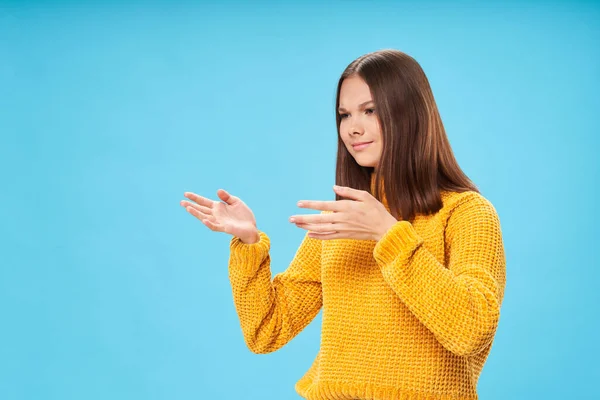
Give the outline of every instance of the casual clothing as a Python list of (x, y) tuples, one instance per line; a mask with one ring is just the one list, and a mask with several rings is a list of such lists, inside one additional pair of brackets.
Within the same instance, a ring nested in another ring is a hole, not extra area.
[(490, 351), (499, 320), (505, 285), (505, 255), (499, 218), (492, 204), (479, 193), (469, 192), (442, 192), (443, 208), (434, 215), (417, 215), (413, 221), (397, 221), (379, 241), (346, 239), (322, 240), (305, 236), (289, 267), (271, 280), (270, 238), (261, 230), (259, 242), (247, 245), (234, 236), (230, 244), (229, 274), (235, 307), (240, 320), (245, 343), (254, 353), (268, 353), (278, 350), (302, 331), (323, 308), (320, 349), (308, 371), (297, 381), (295, 388), (299, 395), (309, 400), (366, 398), (381, 400), (403, 399), (418, 400), (477, 400), (477, 380)]

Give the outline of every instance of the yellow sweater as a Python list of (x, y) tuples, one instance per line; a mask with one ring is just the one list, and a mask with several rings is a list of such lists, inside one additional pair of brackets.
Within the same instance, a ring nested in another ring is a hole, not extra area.
[(433, 216), (418, 215), (412, 222), (398, 221), (379, 241), (346, 239), (320, 240), (305, 236), (289, 267), (271, 280), (269, 237), (261, 230), (259, 243), (246, 244), (234, 236), (230, 244), (229, 274), (235, 307), (240, 320), (245, 343), (254, 353), (268, 353), (278, 350), (302, 331), (323, 308), (320, 349), (309, 369), (294, 386), (297, 393), (305, 399), (444, 400), (477, 399), (477, 382), (490, 350), (497, 327), (505, 285), (505, 256), (499, 219), (493, 205), (479, 193), (470, 192), (443, 192), (443, 208)]

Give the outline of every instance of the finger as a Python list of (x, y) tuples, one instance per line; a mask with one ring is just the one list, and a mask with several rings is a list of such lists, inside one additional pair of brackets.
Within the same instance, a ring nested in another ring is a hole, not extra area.
[(215, 201), (211, 200), (207, 198), (196, 194), (192, 192), (185, 192), (184, 195), (186, 197), (200, 205), (210, 208), (212, 208), (215, 202)]
[(220, 231), (222, 232), (224, 230), (222, 226), (222, 225), (216, 223), (211, 221), (208, 219), (203, 219), (202, 222), (210, 229), (214, 231)]
[(192, 207), (207, 215), (212, 215), (212, 211), (213, 209), (190, 202), (184, 200), (180, 203), (183, 207), (187, 208), (188, 207)]
[(237, 197), (230, 194), (226, 191), (223, 189), (219, 189), (217, 192), (218, 197), (226, 203), (230, 205), (231, 205), (238, 199)]
[(290, 222), (306, 224), (307, 223), (313, 224), (330, 223), (341, 222), (343, 216), (339, 213), (332, 213), (330, 214), (323, 214), (301, 215), (295, 215), (290, 217)]
[(316, 239), (324, 240), (341, 239), (347, 238), (348, 237), (343, 234), (338, 232), (326, 233), (318, 233), (308, 232), (308, 237)]
[(340, 229), (339, 225), (335, 224), (295, 224), (300, 228), (305, 229), (314, 232), (326, 233), (329, 232), (337, 232), (338, 229)]
[(195, 208), (196, 207), (189, 206), (187, 207), (186, 208), (186, 212), (187, 211), (191, 214), (197, 218), (201, 220), (203, 219), (212, 218), (214, 219), (214, 216), (207, 214), (203, 213)]
[(334, 191), (341, 196), (347, 198), (355, 200), (365, 201), (370, 193), (364, 190), (360, 190), (348, 187), (342, 186), (334, 186)]
[(323, 201), (305, 200), (300, 200), (298, 203), (298, 207), (317, 210), (338, 212), (348, 210), (352, 200)]
[(205, 225), (210, 229), (214, 231), (223, 231), (224, 229), (222, 225), (216, 222), (215, 216), (210, 215), (206, 215), (200, 212), (191, 206), (186, 209), (193, 215), (199, 219)]

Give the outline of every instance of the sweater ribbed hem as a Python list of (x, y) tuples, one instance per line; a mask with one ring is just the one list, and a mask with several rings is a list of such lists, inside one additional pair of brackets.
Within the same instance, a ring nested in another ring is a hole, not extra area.
[(296, 392), (302, 397), (308, 400), (339, 400), (343, 399), (380, 400), (478, 400), (477, 394), (469, 396), (461, 395), (457, 393), (430, 393), (410, 391), (405, 389), (393, 387), (389, 387), (368, 383), (358, 383), (326, 381), (320, 380), (316, 383), (301, 379), (296, 383), (295, 388)]
[(377, 243), (373, 251), (373, 255), (378, 264), (382, 266), (388, 265), (398, 257), (408, 258), (417, 247), (421, 245), (424, 241), (415, 230), (409, 221), (403, 220), (394, 224), (382, 237)]
[(230, 242), (230, 265), (235, 266), (236, 270), (246, 275), (253, 275), (257, 271), (261, 264), (269, 254), (270, 246), (270, 239), (265, 233), (259, 230), (259, 242), (249, 244), (242, 242), (239, 237), (233, 236)]

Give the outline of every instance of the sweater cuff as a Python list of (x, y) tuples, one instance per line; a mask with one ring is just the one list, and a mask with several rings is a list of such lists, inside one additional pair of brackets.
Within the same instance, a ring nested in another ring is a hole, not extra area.
[(237, 270), (248, 275), (254, 273), (269, 254), (270, 246), (270, 238), (262, 231), (258, 230), (259, 236), (259, 241), (251, 244), (245, 243), (238, 237), (233, 236), (230, 242), (230, 265)]
[(378, 264), (382, 266), (388, 265), (395, 259), (400, 256), (406, 260), (424, 241), (422, 237), (417, 233), (409, 221), (403, 220), (394, 224), (381, 238), (377, 243), (373, 251), (373, 255)]

